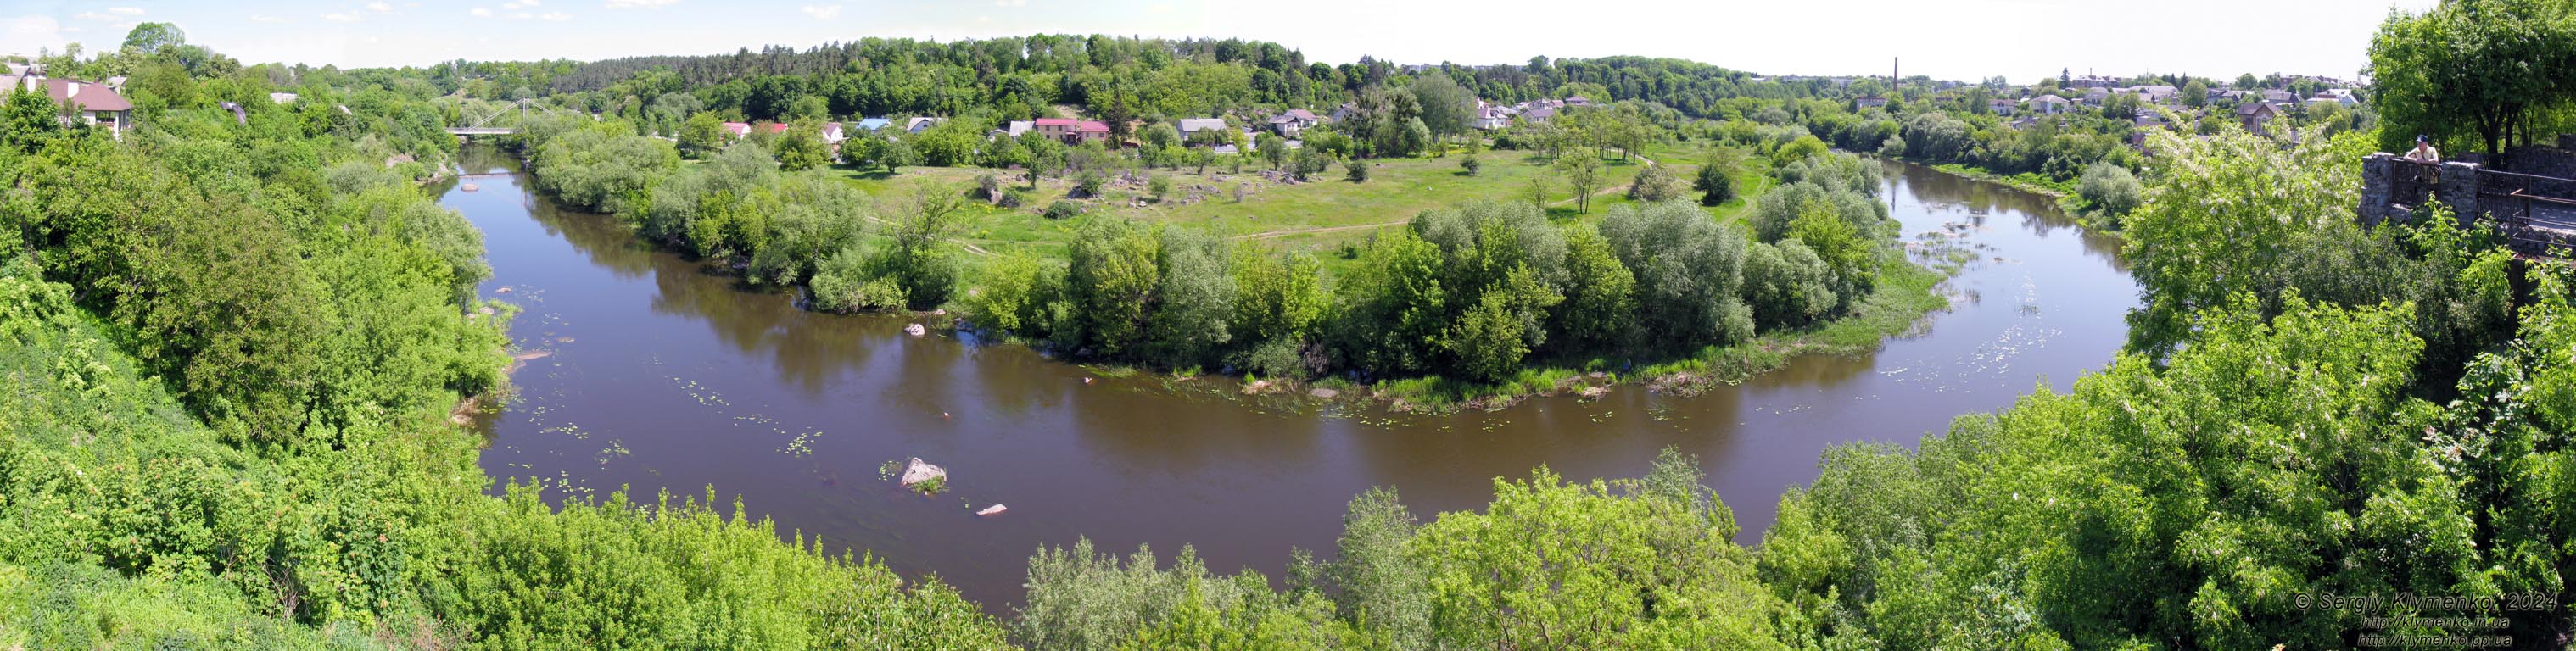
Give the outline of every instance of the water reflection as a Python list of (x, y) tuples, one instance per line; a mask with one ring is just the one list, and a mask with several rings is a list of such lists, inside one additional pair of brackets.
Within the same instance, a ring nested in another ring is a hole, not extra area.
[[(1291, 547), (1330, 548), (1345, 501), (1372, 486), (1395, 486), (1422, 516), (1484, 505), (1495, 477), (1523, 477), (1540, 464), (1570, 478), (1641, 475), (1667, 445), (1700, 456), (1718, 493), (1737, 511), (1745, 542), (1757, 542), (1784, 487), (1811, 480), (1826, 446), (1857, 441), (1910, 443), (1964, 412), (2000, 408), (2044, 378), (2059, 384), (2108, 360), (2135, 294), (2109, 241), (2087, 235), (2065, 242), (2071, 223), (2044, 198), (1905, 165), (1889, 166), (1891, 212), (1910, 236), (1963, 220), (1996, 225), (1959, 236), (1987, 248), (1950, 285), (1970, 300), (1935, 318), (1926, 333), (1859, 357), (1800, 357), (1785, 369), (1688, 399), (1621, 386), (1596, 402), (1542, 398), (1497, 412), (1418, 417), (1241, 397), (1230, 380), (1105, 376), (1016, 347), (902, 333), (907, 318), (830, 316), (798, 311), (787, 293), (751, 290), (695, 261), (643, 246), (614, 218), (563, 211), (521, 189), (521, 176), (475, 177), (476, 193), (451, 186), (441, 199), (484, 229), (495, 276), (482, 290), (525, 309), (513, 332), (522, 348), (552, 351), (516, 374), (521, 399), (483, 425), (493, 441), (481, 464), (495, 477), (538, 477), (576, 487), (701, 494), (709, 485), (791, 530), (878, 555), (909, 575), (934, 571), (993, 609), (1017, 599), (1027, 557), (1039, 544), (1068, 544), (1084, 534), (1111, 550), (1149, 543), (1166, 554), (1187, 543), (1220, 572), (1249, 566), (1277, 575)], [(949, 468), (954, 492), (926, 499), (877, 479), (877, 464), (916, 455)], [(470, 169), (508, 169), (508, 161), (476, 147), (465, 158)], [(979, 519), (971, 509), (1007, 503), (1008, 515)]]

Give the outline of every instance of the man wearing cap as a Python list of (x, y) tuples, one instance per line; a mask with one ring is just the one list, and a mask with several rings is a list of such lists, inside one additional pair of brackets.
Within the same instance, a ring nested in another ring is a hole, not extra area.
[(2440, 163), (2440, 156), (2438, 150), (2429, 144), (2429, 140), (2424, 135), (2419, 135), (2416, 140), (2417, 147), (2404, 156), (2404, 160), (2429, 164)]

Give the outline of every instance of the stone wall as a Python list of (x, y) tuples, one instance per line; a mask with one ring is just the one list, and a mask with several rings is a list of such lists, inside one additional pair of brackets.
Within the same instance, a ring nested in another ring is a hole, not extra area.
[[(2374, 226), (2385, 221), (2405, 222), (2412, 218), (2409, 208), (2421, 203), (2425, 197), (2397, 196), (2410, 186), (2423, 187), (2417, 182), (2425, 172), (2419, 164), (2408, 162), (2393, 154), (2375, 153), (2363, 159), (2364, 177), (2357, 217), (2364, 226)], [(2464, 227), (2474, 221), (2479, 209), (2478, 189), (2483, 168), (2479, 164), (2453, 161), (2440, 164), (2429, 179), (2429, 197), (2447, 205)]]

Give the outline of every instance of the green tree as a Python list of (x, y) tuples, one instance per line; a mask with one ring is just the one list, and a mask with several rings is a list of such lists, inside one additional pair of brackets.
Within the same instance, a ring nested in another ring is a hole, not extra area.
[(2380, 146), (2392, 152), (2410, 147), (2412, 135), (2426, 134), (2445, 139), (2471, 130), (2490, 155), (2511, 144), (2530, 142), (2536, 109), (2561, 104), (2576, 94), (2576, 73), (2568, 73), (2576, 58), (2576, 29), (2561, 6), (2537, 0), (2485, 0), (2445, 3), (2420, 14), (2392, 13), (2376, 34), (2370, 48), (2376, 103), (2387, 127), (2381, 131)]
[(184, 45), (186, 41), (184, 31), (172, 23), (160, 22), (144, 22), (136, 25), (127, 33), (122, 45), (123, 49), (139, 53), (147, 56), (159, 53), (164, 49)]
[(1059, 325), (1056, 333), (1063, 346), (1108, 358), (1140, 351), (1145, 346), (1151, 300), (1161, 280), (1159, 243), (1147, 228), (1127, 220), (1091, 219), (1080, 228), (1070, 248), (1066, 293), (1081, 327), (1070, 331)]
[(1590, 200), (1605, 182), (1603, 166), (1597, 153), (1589, 150), (1582, 150), (1559, 160), (1557, 166), (1564, 176), (1575, 201), (1579, 213), (1588, 214)]
[(775, 153), (781, 170), (794, 172), (817, 168), (828, 164), (830, 154), (827, 146), (822, 140), (818, 129), (805, 128), (812, 125), (800, 123), (780, 135), (775, 142)]

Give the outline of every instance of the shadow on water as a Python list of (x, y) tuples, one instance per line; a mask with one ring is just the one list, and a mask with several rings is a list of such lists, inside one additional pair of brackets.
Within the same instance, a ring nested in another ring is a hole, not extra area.
[[(1982, 299), (1935, 316), (1925, 335), (1895, 340), (1869, 356), (1797, 358), (1787, 368), (1695, 397), (1664, 396), (1623, 385), (1596, 402), (1539, 398), (1499, 411), (1423, 417), (1240, 398), (1231, 380), (1107, 376), (1012, 345), (976, 343), (945, 333), (913, 338), (902, 327), (931, 317), (821, 315), (798, 310), (790, 293), (751, 290), (695, 261), (641, 244), (617, 219), (563, 210), (526, 190), (524, 175), (481, 176), (446, 185), (441, 198), (484, 230), (495, 276), (481, 291), (523, 308), (512, 332), (522, 349), (549, 351), (515, 375), (520, 399), (482, 425), (492, 442), (480, 463), (495, 478), (541, 478), (572, 491), (700, 494), (709, 486), (791, 531), (876, 555), (908, 575), (934, 572), (998, 613), (1019, 599), (1026, 559), (1040, 544), (1064, 545), (1086, 535), (1108, 550), (1150, 544), (1163, 556), (1191, 544), (1214, 570), (1259, 569), (1277, 576), (1292, 547), (1329, 550), (1346, 500), (1373, 486), (1394, 486), (1420, 515), (1482, 507), (1496, 477), (1521, 478), (1540, 465), (1573, 479), (1640, 476), (1667, 445), (1701, 456), (1711, 485), (1738, 514), (1744, 543), (1758, 541), (1783, 489), (1812, 479), (1825, 447), (1848, 442), (1912, 442), (1962, 413), (2001, 408), (2043, 380), (2056, 387), (2109, 360), (2136, 292), (2109, 242), (2083, 235), (2044, 198), (1904, 164), (1889, 164), (1891, 210), (1909, 236), (1975, 217), (1965, 239), (1989, 247), (1950, 284)], [(912, 495), (877, 477), (880, 463), (917, 456), (949, 469), (953, 491), (935, 498)], [(467, 170), (510, 170), (509, 159), (478, 146), (466, 155)], [(1006, 503), (1009, 513), (984, 519), (971, 510)]]

